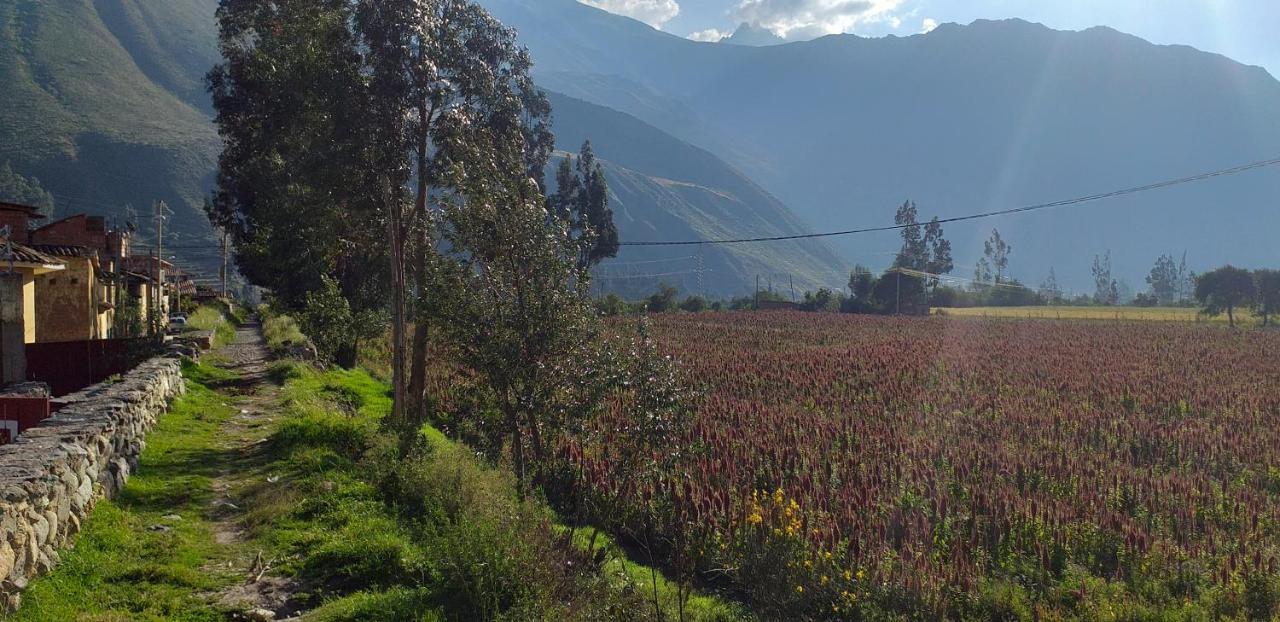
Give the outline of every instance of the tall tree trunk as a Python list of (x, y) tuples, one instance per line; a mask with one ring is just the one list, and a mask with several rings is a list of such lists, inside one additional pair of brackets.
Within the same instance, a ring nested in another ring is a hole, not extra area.
[(508, 424), (510, 428), (510, 438), (513, 461), (513, 466), (517, 479), (517, 492), (520, 499), (524, 500), (526, 492), (526, 479), (524, 451), (518, 416), (510, 406), (506, 406)]
[(393, 427), (400, 428), (404, 425), (405, 392), (405, 332), (406, 328), (405, 315), (405, 276), (403, 250), (403, 214), (402, 207), (392, 191), (390, 180), (384, 178), (383, 183), (384, 202), (388, 210), (388, 230), (390, 245), (390, 256), (392, 275), (392, 366), (393, 401), (391, 420)]
[[(427, 202), (430, 185), (427, 172), (428, 160), (429, 124), (432, 113), (425, 108), (419, 106), (419, 128), (416, 147), (417, 169), (417, 184), (413, 218), (419, 233), (414, 255), (414, 271), (416, 292), (419, 300), (427, 295), (427, 254), (430, 250), (431, 237), (427, 214)], [(412, 363), (407, 389), (407, 396), (412, 417), (418, 420), (425, 418), (426, 369), (427, 363), (428, 332), (426, 317), (419, 303), (415, 321), (415, 327), (411, 351)]]

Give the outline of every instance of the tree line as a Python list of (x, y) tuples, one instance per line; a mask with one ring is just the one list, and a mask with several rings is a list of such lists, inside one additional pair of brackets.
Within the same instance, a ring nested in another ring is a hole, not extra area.
[(709, 301), (695, 294), (679, 300), (677, 288), (663, 282), (647, 300), (629, 303), (610, 293), (597, 304), (607, 316), (628, 313), (683, 311), (689, 312), (754, 309), (767, 302), (795, 303), (799, 310), (872, 314), (926, 315), (934, 308), (979, 307), (1078, 306), (1198, 307), (1207, 316), (1227, 315), (1230, 324), (1235, 325), (1238, 310), (1256, 311), (1263, 325), (1268, 327), (1280, 304), (1278, 271), (1262, 269), (1251, 272), (1230, 266), (1199, 275), (1188, 267), (1186, 251), (1176, 260), (1173, 254), (1160, 254), (1146, 277), (1148, 290), (1133, 295), (1132, 288), (1113, 275), (1111, 251), (1094, 256), (1090, 269), (1094, 285), (1094, 293), (1069, 295), (1061, 288), (1054, 268), (1035, 290), (1010, 275), (1013, 247), (996, 228), (984, 243), (984, 255), (974, 267), (973, 279), (947, 277), (955, 268), (951, 246), (937, 217), (921, 225), (917, 205), (909, 200), (897, 209), (894, 223), (900, 227), (901, 245), (892, 265), (879, 275), (861, 264), (852, 269), (844, 292), (827, 288), (804, 292), (803, 299), (795, 302), (770, 289), (725, 301)]
[[(348, 368), (389, 339), (393, 410), (382, 426), (406, 461), (420, 450), (423, 423), (445, 421), (480, 451), (512, 466), (522, 496), (555, 497), (549, 483), (563, 481), (554, 454), (565, 436), (608, 414), (637, 422), (621, 448), (635, 469), (653, 447), (671, 448), (688, 411), (675, 371), (642, 331), (607, 330), (589, 295), (592, 267), (619, 249), (605, 178), (589, 142), (554, 167), (554, 187), (545, 180), (553, 154), (550, 104), (530, 78), (532, 60), (515, 35), (479, 6), (464, 0), (303, 0), (281, 3), (223, 0), (217, 13), (222, 61), (207, 77), (223, 144), (215, 190), (205, 206), (211, 221), (234, 241), (236, 265), (249, 281), (269, 290), (276, 310), (296, 316), (325, 360)], [(462, 367), (477, 380), (461, 412), (448, 411), (429, 390), (432, 365)], [(447, 351), (447, 363), (432, 358)]]

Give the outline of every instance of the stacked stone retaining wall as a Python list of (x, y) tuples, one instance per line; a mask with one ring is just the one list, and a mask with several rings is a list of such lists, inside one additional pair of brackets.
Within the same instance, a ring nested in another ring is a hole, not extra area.
[(0, 609), (16, 610), (22, 591), (31, 579), (50, 570), (59, 561), (59, 551), (69, 544), (101, 495), (111, 497), (124, 486), (145, 445), (145, 436), (174, 398), (185, 391), (180, 361), (174, 358), (153, 358), (116, 381), (103, 383), (57, 400), (59, 412), (39, 425), (24, 432), (14, 443), (0, 447)]

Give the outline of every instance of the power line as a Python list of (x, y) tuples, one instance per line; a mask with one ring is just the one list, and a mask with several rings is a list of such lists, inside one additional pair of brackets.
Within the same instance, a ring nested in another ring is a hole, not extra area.
[[(1067, 206), (1133, 194), (1200, 181), (1212, 178), (1226, 176), (1280, 164), (1280, 158), (1276, 158), (1190, 176), (1130, 188), (1035, 205), (949, 218), (938, 220), (940, 224), (968, 221)], [(688, 246), (710, 244), (732, 244), (809, 239), (898, 230), (920, 225), (905, 224), (820, 233), (718, 240), (621, 242), (620, 246)]]

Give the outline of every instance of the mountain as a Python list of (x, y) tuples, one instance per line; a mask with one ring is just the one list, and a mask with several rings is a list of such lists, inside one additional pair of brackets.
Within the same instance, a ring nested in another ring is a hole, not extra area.
[[(588, 138), (598, 158), (603, 162), (616, 224), (624, 241), (697, 240), (751, 236), (804, 234), (808, 230), (782, 203), (711, 153), (687, 144), (628, 115), (550, 91), (558, 150), (575, 153)], [(823, 242), (808, 240), (773, 244), (712, 246), (624, 247), (618, 257), (599, 266), (596, 281), (605, 289), (634, 298), (652, 293), (659, 282), (667, 282), (686, 292), (726, 298), (752, 291), (757, 275), (776, 284), (793, 284), (800, 292), (823, 286), (839, 288), (848, 279), (843, 263)]]
[(743, 22), (732, 35), (720, 41), (722, 43), (747, 46), (768, 46), (781, 44), (787, 41), (767, 28)]
[[(871, 39), (844, 34), (779, 46), (753, 47), (692, 42), (570, 0), (481, 0), (499, 19), (517, 28), (536, 59), (535, 78), (557, 89), (574, 84), (574, 96), (613, 107), (718, 155), (779, 198), (815, 229), (836, 230), (887, 224), (903, 200), (916, 200), (922, 215), (948, 217), (1089, 195), (1280, 156), (1280, 83), (1264, 70), (1182, 46), (1159, 46), (1104, 27), (1069, 33), (1018, 20), (946, 24), (925, 35)], [(1267, 170), (1029, 215), (948, 225), (959, 266), (975, 264), (993, 226), (1013, 243), (1012, 274), (1035, 284), (1053, 267), (1066, 287), (1089, 290), (1092, 256), (1112, 250), (1117, 274), (1137, 287), (1158, 254), (1185, 250), (1197, 270), (1229, 262), (1250, 266), (1276, 263), (1272, 234), (1280, 225), (1273, 197), (1280, 195), (1280, 174)], [(834, 239), (831, 244), (847, 261), (883, 266), (898, 243), (892, 233)]]
[[(56, 2), (0, 0), (0, 160), (10, 163), (15, 173), (38, 180), (54, 196), (54, 218), (84, 211), (138, 224), (137, 247), (141, 251), (154, 244), (152, 202), (163, 199), (174, 213), (167, 224), (166, 243), (172, 247), (205, 245), (210, 241), (210, 230), (201, 205), (211, 183), (219, 142), (210, 120), (210, 107), (203, 88), (203, 76), (216, 58), (214, 12), (218, 0), (60, 0)], [(213, 271), (213, 252), (192, 248), (181, 252), (187, 265), (199, 272)]]
[[(154, 244), (151, 204), (164, 199), (174, 211), (166, 230), (166, 245), (198, 272), (212, 272), (218, 252), (209, 247), (210, 231), (200, 205), (212, 184), (219, 146), (202, 77), (217, 62), (215, 0), (65, 0), (54, 3), (25, 0), (0, 0), (0, 167), (17, 179), (36, 179), (53, 195), (56, 217), (83, 211), (137, 223), (139, 249)], [(555, 94), (556, 128), (563, 149), (575, 152), (587, 136), (593, 139), (611, 182), (614, 208), (626, 239), (702, 239), (761, 231), (797, 233), (806, 231), (783, 204), (716, 157), (624, 114)], [(627, 249), (618, 260), (601, 268), (600, 284), (637, 295), (650, 293), (661, 279), (687, 290), (727, 296), (751, 291), (756, 275), (792, 275), (798, 287), (838, 286), (841, 263), (821, 242), (765, 248), (705, 249)], [(700, 119), (690, 118), (689, 127), (702, 126)]]

